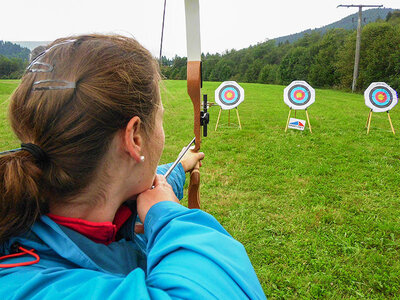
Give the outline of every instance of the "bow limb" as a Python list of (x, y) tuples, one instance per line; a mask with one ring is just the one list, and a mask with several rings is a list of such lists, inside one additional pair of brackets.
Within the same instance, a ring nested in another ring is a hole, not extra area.
[[(195, 146), (192, 151), (198, 152), (200, 148), (201, 139), (200, 118), (201, 77), (201, 61), (189, 61), (187, 67), (187, 81), (188, 93), (190, 97), (193, 104), (194, 114), (194, 124)], [(200, 185), (200, 180), (199, 163), (197, 163), (195, 167), (191, 172), (190, 179), (188, 194), (188, 204), (189, 208), (200, 208), (200, 195), (199, 191)]]
[[(194, 114), (194, 124), (195, 146), (193, 151), (198, 152), (200, 148), (201, 139), (200, 118), (201, 105), (200, 101), (201, 95), (201, 57), (200, 34), (199, 2), (199, 0), (185, 0), (186, 27), (187, 47), (187, 90), (193, 104)], [(188, 197), (188, 204), (189, 208), (200, 208), (200, 193), (199, 195), (200, 181), (199, 165), (198, 163), (191, 172), (190, 179)]]

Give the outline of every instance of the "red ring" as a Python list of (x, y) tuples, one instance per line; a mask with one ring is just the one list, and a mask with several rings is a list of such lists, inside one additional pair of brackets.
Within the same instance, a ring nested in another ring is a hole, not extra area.
[[(235, 92), (231, 90), (227, 90), (224, 94), (224, 98), (227, 100), (232, 100), (235, 96)], [(228, 93), (231, 93), (232, 96), (230, 97), (227, 96)]]
[[(376, 92), (375, 99), (375, 100), (379, 102), (379, 103), (383, 103), (386, 102), (387, 98), (387, 95), (383, 92), (378, 92), (377, 94)], [(383, 95), (383, 100), (381, 100), (377, 97), (380, 95)]]

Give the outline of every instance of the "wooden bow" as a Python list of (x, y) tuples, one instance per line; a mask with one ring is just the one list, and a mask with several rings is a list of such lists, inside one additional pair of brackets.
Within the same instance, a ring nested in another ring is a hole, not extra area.
[[(199, 0), (185, 0), (186, 29), (187, 45), (187, 90), (193, 104), (194, 112), (194, 124), (195, 146), (193, 151), (197, 152), (200, 150), (201, 138), (201, 87), (202, 83), (201, 74), (201, 55), (200, 32), (199, 4)], [(200, 208), (200, 195), (199, 191), (200, 187), (200, 181), (199, 162), (191, 172), (188, 193), (188, 208)]]

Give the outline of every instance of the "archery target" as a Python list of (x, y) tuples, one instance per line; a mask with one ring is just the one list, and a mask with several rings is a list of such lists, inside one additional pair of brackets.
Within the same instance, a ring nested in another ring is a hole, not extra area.
[(215, 91), (215, 101), (222, 109), (227, 110), (235, 108), (244, 101), (244, 90), (239, 84), (234, 81), (226, 81), (221, 84)]
[(284, 102), (291, 108), (296, 110), (300, 110), (305, 109), (315, 102), (315, 91), (307, 82), (303, 81), (294, 81), (284, 89)]
[(374, 112), (383, 112), (391, 110), (397, 103), (398, 99), (396, 91), (391, 88), (390, 86), (383, 82), (375, 82), (370, 85), (364, 92), (364, 97), (366, 106), (370, 108)]

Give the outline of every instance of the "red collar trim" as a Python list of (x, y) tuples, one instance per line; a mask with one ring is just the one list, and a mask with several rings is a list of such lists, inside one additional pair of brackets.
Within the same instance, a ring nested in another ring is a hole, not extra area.
[(47, 214), (48, 217), (52, 219), (55, 223), (69, 228), (76, 231), (97, 243), (101, 243), (107, 245), (115, 241), (116, 235), (118, 231), (122, 226), (129, 218), (132, 214), (131, 210), (126, 206), (122, 205), (118, 210), (113, 221), (114, 222), (93, 222), (82, 219), (59, 216), (51, 214)]

